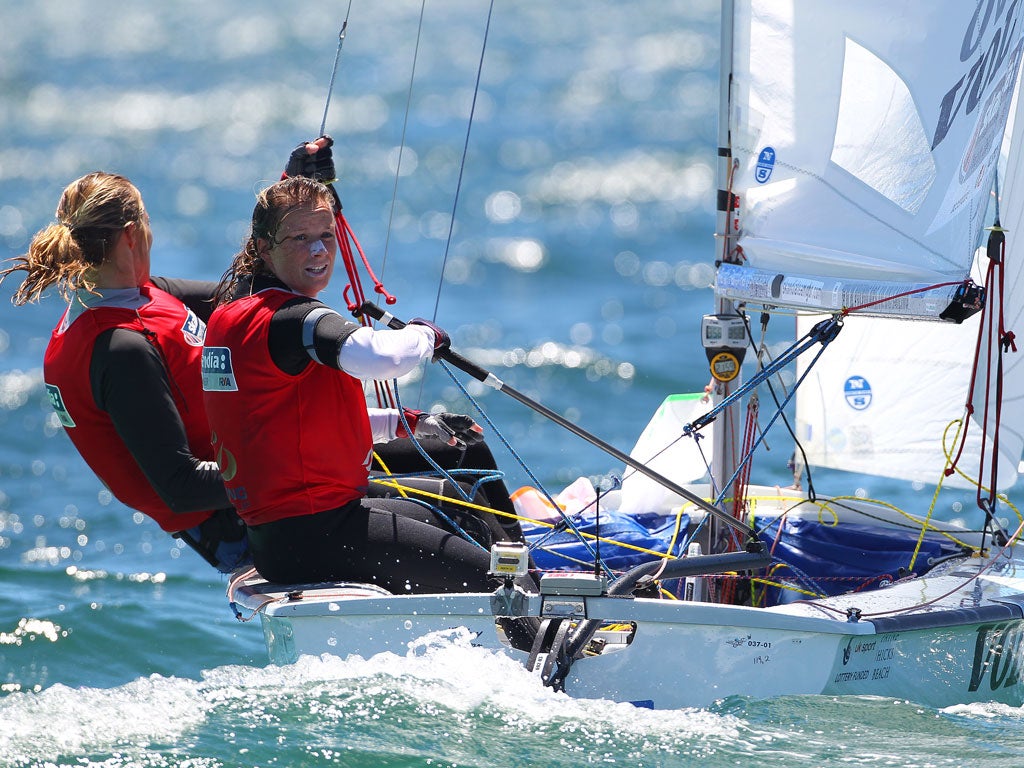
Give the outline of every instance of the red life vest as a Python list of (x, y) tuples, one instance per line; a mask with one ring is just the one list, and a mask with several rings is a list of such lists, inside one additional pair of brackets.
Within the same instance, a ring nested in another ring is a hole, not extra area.
[(214, 446), (230, 499), (245, 523), (252, 525), (329, 510), (364, 496), (368, 486), (368, 470), (372, 453), (372, 436), (361, 382), (346, 373), (311, 361), (298, 376), (282, 372), (270, 358), (268, 339), (271, 317), (285, 303), (297, 295), (274, 287), (218, 307), (210, 318), (203, 354), (202, 381)]
[(201, 460), (214, 459), (201, 393), (200, 360), (204, 327), (202, 321), (176, 298), (148, 283), (139, 290), (147, 302), (137, 310), (108, 306), (97, 307), (80, 314), (62, 333), (63, 317), (52, 333), (44, 358), (44, 381), (51, 403), (71, 440), (87, 464), (119, 501), (152, 517), (164, 531), (175, 532), (196, 526), (210, 516), (211, 511), (178, 514), (171, 510), (154, 490), (118, 434), (108, 414), (96, 406), (90, 384), (90, 365), (95, 341), (100, 334), (116, 327), (148, 334), (150, 342), (157, 345), (164, 361), (176, 407), (183, 423), (192, 454)]

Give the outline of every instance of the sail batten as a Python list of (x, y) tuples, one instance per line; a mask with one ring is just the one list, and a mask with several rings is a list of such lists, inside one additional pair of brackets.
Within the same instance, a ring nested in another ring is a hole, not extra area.
[(737, 300), (746, 300), (790, 308), (829, 312), (837, 312), (860, 307), (866, 315), (922, 320), (937, 320), (946, 312), (955, 299), (961, 283), (908, 283), (895, 281), (842, 279), (818, 275), (792, 275), (738, 267), (726, 264), (719, 268), (716, 289), (720, 295)]

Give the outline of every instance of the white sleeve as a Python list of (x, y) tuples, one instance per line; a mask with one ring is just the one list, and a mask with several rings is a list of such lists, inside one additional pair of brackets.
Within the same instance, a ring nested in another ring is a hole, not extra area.
[(423, 360), (432, 357), (434, 350), (434, 332), (429, 328), (419, 325), (410, 325), (398, 330), (385, 329), (377, 330), (362, 326), (351, 333), (343, 343), (338, 354), (339, 368), (357, 378), (366, 380), (395, 378), (406, 374)]
[(372, 436), (373, 444), (389, 442), (395, 439), (398, 428), (401, 424), (399, 413), (396, 409), (367, 408)]

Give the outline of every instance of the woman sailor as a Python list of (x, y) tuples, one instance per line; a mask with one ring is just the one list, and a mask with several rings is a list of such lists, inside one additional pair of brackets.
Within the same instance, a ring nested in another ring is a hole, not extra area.
[(201, 393), (199, 359), (215, 283), (150, 277), (151, 228), (140, 192), (124, 176), (96, 171), (74, 181), (65, 188), (56, 211), (57, 222), (36, 233), (27, 252), (0, 273), (0, 281), (17, 270), (28, 273), (12, 300), (17, 306), (40, 299), (46, 289), (55, 284), (69, 304), (51, 336), (44, 358), (44, 384), (61, 423), (82, 457), (118, 500), (154, 519), (162, 529), (182, 539), (210, 563), (225, 573), (250, 562), (244, 526), (229, 504), (214, 458)]
[[(361, 380), (401, 377), (448, 345), (447, 334), (426, 321), (417, 320), (400, 330), (375, 330), (350, 322), (316, 298), (330, 282), (337, 250), (333, 191), (314, 179), (292, 175), (260, 193), (253, 213), (250, 237), (225, 274), (219, 291), (220, 303), (210, 319), (203, 357), (203, 388), (215, 447), (229, 495), (248, 527), (256, 568), (265, 579), (285, 583), (349, 580), (375, 583), (395, 593), (426, 593), (488, 590), (489, 555), (485, 550), (444, 528), (431, 510), (407, 498), (367, 498), (368, 475), (374, 443), (409, 436), (396, 409), (367, 409)], [(407, 413), (407, 422), (415, 438), (436, 437), (450, 445), (479, 442), (482, 430), (467, 416)], [(311, 152), (330, 141), (321, 137)]]

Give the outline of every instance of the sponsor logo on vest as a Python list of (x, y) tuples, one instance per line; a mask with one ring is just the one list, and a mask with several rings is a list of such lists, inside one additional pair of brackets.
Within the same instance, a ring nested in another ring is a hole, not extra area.
[(231, 349), (224, 347), (204, 347), (202, 355), (202, 382), (204, 391), (238, 391), (231, 360)]
[[(216, 458), (222, 479), (227, 485), (235, 479), (238, 469), (236, 458), (221, 442), (217, 433), (211, 432), (211, 443), (216, 451)], [(226, 487), (229, 499), (237, 511), (244, 511), (250, 506), (245, 487)]]
[(62, 425), (66, 428), (72, 428), (76, 427), (76, 423), (71, 416), (63, 400), (59, 387), (51, 384), (45, 384), (46, 391), (48, 395), (51, 405), (56, 413)]
[(993, 691), (1017, 684), (1020, 678), (1021, 646), (1024, 635), (1024, 625), (1020, 622), (1006, 622), (997, 624), (983, 625), (978, 628), (971, 675), (968, 690), (973, 692), (978, 690), (987, 676), (989, 689)]
[(237, 461), (232, 453), (222, 446), (217, 449), (217, 459), (218, 465), (221, 471), (221, 475), (224, 482), (231, 482), (237, 474)]
[(202, 346), (205, 338), (206, 331), (206, 327), (202, 320), (189, 308), (186, 317), (181, 328), (182, 335), (187, 344), (191, 346)]

